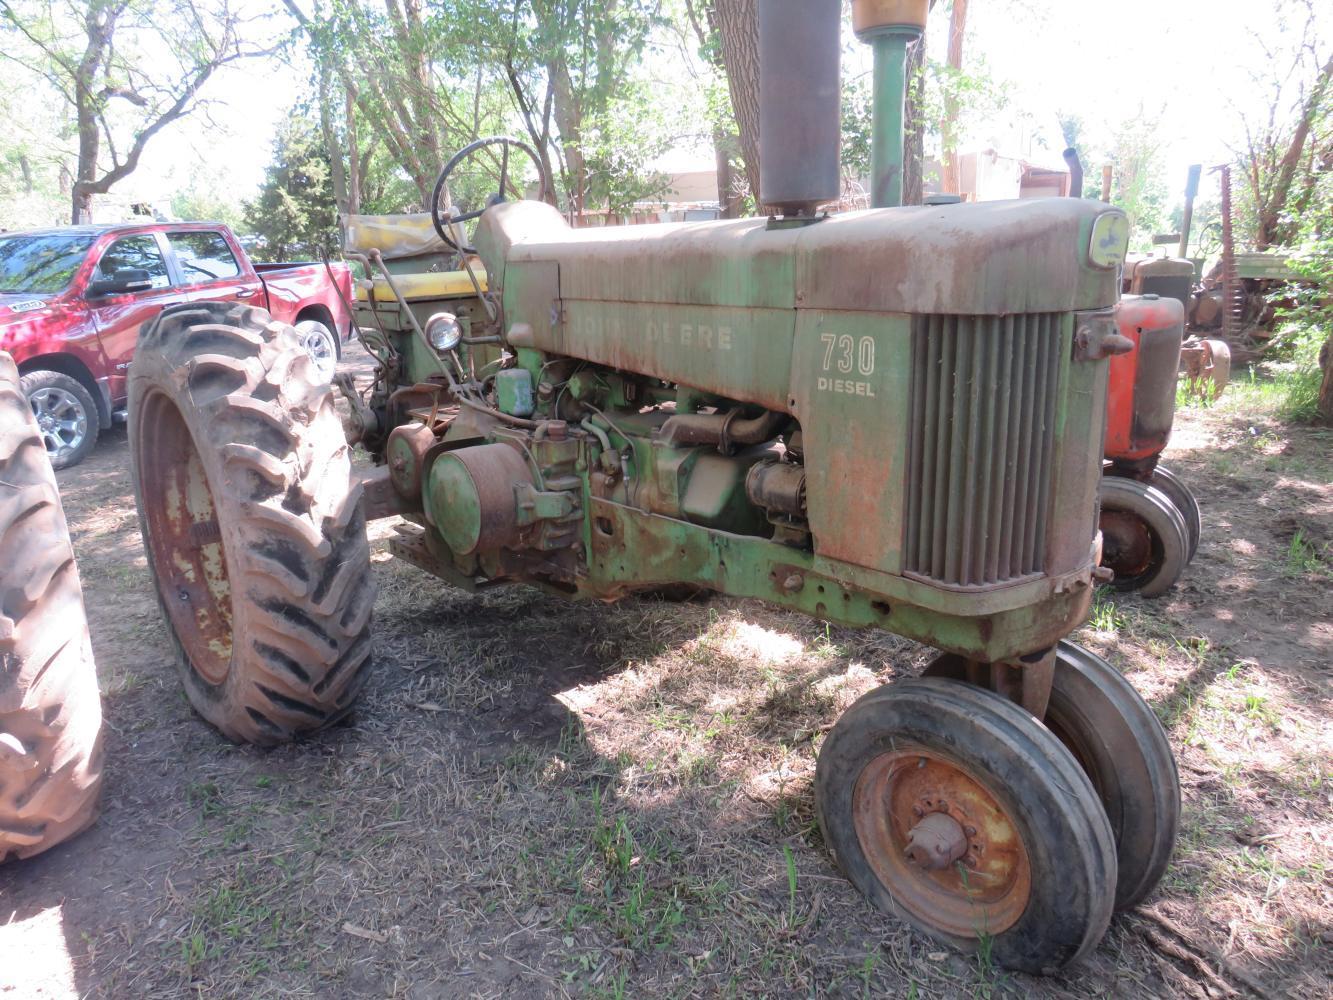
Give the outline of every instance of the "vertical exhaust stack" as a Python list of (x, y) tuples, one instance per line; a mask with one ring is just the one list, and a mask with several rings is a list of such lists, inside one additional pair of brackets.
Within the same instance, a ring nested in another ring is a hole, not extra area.
[(924, 34), (930, 0), (852, 0), (854, 29), (859, 39), (872, 45), (874, 57), (872, 167), (871, 207), (894, 207), (902, 204), (906, 91), (906, 63), (908, 46)]
[(760, 203), (789, 218), (813, 218), (819, 206), (840, 197), (840, 118), (841, 102), (840, 59), (841, 0), (758, 0), (760, 83)]
[(1178, 254), (1179, 258), (1188, 258), (1188, 248), (1191, 235), (1195, 200), (1198, 194), (1201, 176), (1202, 166), (1196, 164), (1189, 167), (1187, 178), (1186, 196)]
[(1070, 187), (1069, 196), (1081, 200), (1083, 196), (1084, 170), (1077, 148), (1069, 147), (1064, 150), (1063, 157), (1070, 171)]

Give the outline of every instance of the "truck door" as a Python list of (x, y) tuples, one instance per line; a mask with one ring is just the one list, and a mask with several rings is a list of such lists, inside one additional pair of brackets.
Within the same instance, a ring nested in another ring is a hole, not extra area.
[(197, 301), (241, 302), (262, 307), (266, 306), (260, 281), (250, 268), (243, 265), (224, 234), (215, 230), (189, 230), (170, 233), (169, 237), (183, 281), (187, 287), (189, 300)]
[(91, 298), (87, 303), (104, 353), (108, 362), (109, 389), (113, 406), (123, 403), (127, 395), (128, 370), (141, 329), (165, 307), (181, 298), (180, 290), (174, 287), (167, 264), (165, 248), (158, 234), (149, 232), (128, 235), (115, 240), (103, 251), (91, 276), (91, 281), (111, 278), (117, 270), (132, 268), (148, 271), (153, 287), (146, 291)]

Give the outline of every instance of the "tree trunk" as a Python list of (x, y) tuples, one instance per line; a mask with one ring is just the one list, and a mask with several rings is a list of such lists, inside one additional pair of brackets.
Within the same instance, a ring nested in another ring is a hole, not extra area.
[[(944, 118), (941, 129), (943, 153), (943, 171), (942, 186), (944, 193), (961, 194), (961, 182), (957, 148), (958, 139), (957, 128), (960, 109), (956, 91), (956, 80), (952, 80), (944, 96)], [(967, 13), (967, 0), (954, 0), (951, 12), (948, 52), (948, 64), (956, 75), (961, 73)]]
[(354, 93), (349, 89), (345, 89), (345, 124), (348, 150), (347, 195), (348, 202), (347, 209), (349, 215), (361, 215), (362, 188), (361, 173), (361, 159), (355, 113), (356, 107)]
[(582, 148), (582, 110), (575, 94), (568, 66), (561, 62), (553, 62), (547, 66), (553, 97), (553, 114), (564, 156), (569, 210), (576, 219), (586, 211), (587, 180), (585, 159)]
[(1319, 359), (1323, 374), (1317, 407), (1319, 418), (1322, 423), (1333, 425), (1333, 333), (1322, 347)]
[[(908, 87), (905, 114), (905, 133), (903, 175), (903, 205), (920, 205), (924, 196), (924, 141), (926, 122), (924, 102), (926, 41), (923, 37), (909, 49), (906, 78)], [(930, 9), (934, 8), (936, 0), (930, 0)]]
[(908, 88), (904, 120), (905, 132), (903, 174), (903, 205), (920, 205), (924, 197), (924, 143), (926, 120), (923, 89), (925, 85), (924, 67), (925, 61), (925, 42), (924, 38), (913, 45), (909, 52), (906, 77)]
[(756, 0), (716, 0), (712, 12), (715, 16), (733, 110), (739, 129), (740, 151), (750, 192), (758, 209), (760, 168), (759, 123), (759, 96), (760, 92), (757, 13)]
[(319, 81), (319, 117), (324, 143), (330, 166), (330, 177), (337, 215), (341, 218), (349, 213), (349, 201), (347, 179), (343, 150), (332, 121), (332, 101), (331, 74), (327, 67), (321, 65)]
[(732, 163), (732, 158), (736, 143), (736, 137), (719, 131), (714, 133), (716, 177), (721, 218), (732, 219), (741, 217), (743, 210), (743, 198), (737, 190), (736, 180)]
[[(1278, 168), (1278, 174), (1266, 200), (1260, 199), (1256, 188), (1256, 206), (1259, 212), (1256, 249), (1261, 251), (1282, 243), (1288, 235), (1282, 221), (1287, 212), (1289, 195), (1312, 128), (1323, 106), (1325, 92), (1333, 81), (1333, 56), (1321, 69), (1302, 109), (1302, 113)], [(1251, 163), (1251, 173), (1257, 172), (1257, 164)]]

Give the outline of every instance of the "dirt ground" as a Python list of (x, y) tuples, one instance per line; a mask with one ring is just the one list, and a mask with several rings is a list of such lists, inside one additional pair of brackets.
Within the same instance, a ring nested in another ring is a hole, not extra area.
[(842, 708), (872, 686), (919, 670), (929, 651), (889, 635), (851, 632), (726, 597), (680, 605), (639, 599), (613, 607), (571, 606), (521, 587), (469, 597), (387, 557), (388, 524), (375, 524), (377, 670), (352, 720), (319, 738), (268, 752), (229, 744), (191, 712), (182, 694), (140, 546), (123, 427), (109, 432), (88, 463), (59, 476), (85, 587), (108, 724), (105, 812), (91, 831), (42, 857), (0, 869), (0, 997), (487, 997), (898, 996), (911, 997), (1328, 996), (1333, 963), (1333, 797), (1330, 664), (1333, 651), (1333, 433), (1278, 426), (1260, 392), (1238, 387), (1218, 407), (1183, 411), (1168, 463), (1192, 483), (1204, 508), (1204, 543), (1185, 581), (1156, 603), (1105, 593), (1077, 639), (1110, 658), (1150, 700), (1169, 731), (1180, 764), (1185, 810), (1177, 853), (1162, 885), (1140, 910), (1118, 917), (1095, 955), (1060, 979), (1020, 977), (945, 950), (866, 904), (832, 866), (813, 819), (812, 782), (817, 747)]

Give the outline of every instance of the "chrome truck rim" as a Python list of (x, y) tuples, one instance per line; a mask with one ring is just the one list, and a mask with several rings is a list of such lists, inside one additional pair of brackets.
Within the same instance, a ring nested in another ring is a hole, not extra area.
[(34, 414), (43, 443), (52, 460), (73, 453), (83, 444), (88, 432), (88, 415), (82, 404), (72, 393), (57, 387), (47, 387), (36, 390), (28, 399)]

